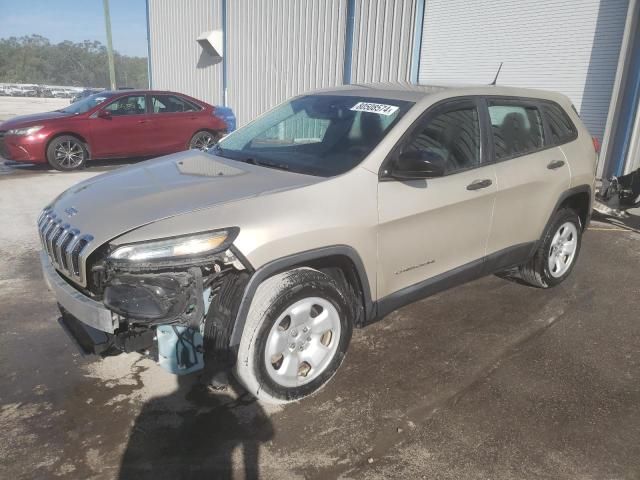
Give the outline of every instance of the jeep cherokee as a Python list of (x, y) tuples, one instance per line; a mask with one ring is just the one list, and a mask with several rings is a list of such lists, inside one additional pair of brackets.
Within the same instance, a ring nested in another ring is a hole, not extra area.
[(576, 262), (582, 235), (590, 217), (597, 157), (589, 135), (567, 97), (549, 92), (492, 86), (456, 88), (396, 85), (353, 85), (301, 95), (282, 104), (226, 137), (208, 152), (190, 151), (158, 158), (89, 179), (67, 190), (46, 207), (37, 222), (43, 246), (41, 260), (47, 283), (54, 292), (62, 310), (61, 324), (87, 353), (149, 351), (167, 371), (186, 374), (214, 364), (218, 370), (230, 369), (250, 392), (266, 402), (281, 403), (306, 397), (326, 384), (344, 359), (354, 327), (364, 327), (406, 304), (484, 275), (503, 272), (537, 288), (553, 287), (567, 278)]

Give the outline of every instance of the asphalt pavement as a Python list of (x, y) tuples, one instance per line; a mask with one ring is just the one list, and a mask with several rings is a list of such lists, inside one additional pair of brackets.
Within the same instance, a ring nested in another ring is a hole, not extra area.
[(139, 354), (114, 356), (98, 362), (80, 356), (57, 324), (56, 301), (46, 289), (40, 272), (35, 222), (40, 209), (66, 187), (112, 166), (106, 165), (69, 174), (5, 166), (9, 171), (0, 177), (0, 427), (0, 478), (138, 479), (215, 478), (485, 479), (640, 479), (640, 223), (637, 216), (622, 222), (597, 216), (586, 235), (575, 271), (565, 283), (551, 290), (533, 289), (495, 277), (484, 278), (403, 308), (368, 328), (356, 331), (347, 358), (333, 381), (316, 396), (278, 409), (260, 405), (235, 386), (224, 392), (212, 392), (200, 386), (194, 377), (173, 377)]

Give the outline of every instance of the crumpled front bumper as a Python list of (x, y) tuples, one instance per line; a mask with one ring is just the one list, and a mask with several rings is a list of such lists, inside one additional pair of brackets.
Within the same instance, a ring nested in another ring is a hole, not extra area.
[(113, 334), (118, 327), (118, 322), (117, 317), (100, 303), (93, 300), (80, 292), (67, 283), (57, 272), (50, 262), (48, 255), (44, 252), (40, 252), (40, 258), (45, 280), (49, 288), (54, 294), (58, 302), (67, 312), (87, 325), (107, 333)]
[(54, 294), (59, 305), (61, 313), (59, 324), (79, 349), (83, 355), (99, 355), (110, 349), (114, 340), (114, 333), (118, 326), (118, 320), (109, 310), (103, 307), (101, 303), (95, 301), (84, 295), (71, 286), (59, 275), (50, 262), (48, 256), (45, 252), (41, 252), (40, 257), (44, 278), (47, 285)]

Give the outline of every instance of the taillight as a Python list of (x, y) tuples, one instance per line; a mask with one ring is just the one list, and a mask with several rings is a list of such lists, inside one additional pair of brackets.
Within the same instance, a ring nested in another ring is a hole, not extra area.
[(592, 138), (593, 144), (594, 149), (596, 153), (600, 153), (601, 148), (601, 144), (599, 139), (597, 137), (593, 136)]

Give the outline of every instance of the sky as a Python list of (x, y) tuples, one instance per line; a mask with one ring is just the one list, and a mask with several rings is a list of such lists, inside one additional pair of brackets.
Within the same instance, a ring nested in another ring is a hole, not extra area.
[[(54, 44), (66, 40), (80, 42), (84, 40), (97, 40), (106, 45), (106, 38), (103, 7), (103, 0), (0, 0), (0, 38), (37, 34), (47, 38)], [(124, 55), (147, 57), (147, 47), (146, 0), (110, 0), (113, 48)]]

